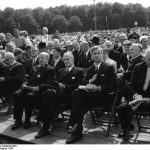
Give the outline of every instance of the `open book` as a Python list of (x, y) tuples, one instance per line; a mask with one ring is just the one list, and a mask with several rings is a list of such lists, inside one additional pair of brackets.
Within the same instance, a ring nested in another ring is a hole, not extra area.
[(129, 104), (134, 112), (142, 103), (146, 101), (146, 102), (150, 102), (150, 98), (145, 98), (138, 100), (134, 100), (130, 102), (129, 103)]

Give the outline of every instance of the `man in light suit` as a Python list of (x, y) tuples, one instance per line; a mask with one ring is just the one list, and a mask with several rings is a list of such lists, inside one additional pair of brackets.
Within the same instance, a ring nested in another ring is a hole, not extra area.
[[(133, 100), (142, 100), (140, 99), (147, 97), (145, 98), (150, 98), (150, 83), (149, 85), (150, 79), (150, 50), (149, 48), (146, 52), (145, 57), (145, 62), (137, 63), (139, 64), (135, 65), (131, 79), (131, 82), (129, 87), (130, 99)], [(118, 106), (117, 110), (119, 117), (121, 121), (121, 125), (122, 129), (123, 129), (121, 133), (119, 133), (118, 137), (124, 137), (126, 136), (128, 127), (129, 127), (129, 130), (133, 130), (134, 128), (135, 127), (131, 124), (132, 114), (133, 111), (130, 105), (125, 103), (124, 103), (119, 106)], [(150, 103), (146, 102), (144, 102), (138, 107), (137, 111), (138, 110), (150, 111)]]
[(67, 139), (66, 144), (70, 144), (75, 142), (82, 138), (82, 132), (83, 128), (82, 124), (85, 112), (85, 110), (89, 110), (89, 109), (94, 107), (97, 106), (110, 107), (108, 106), (112, 103), (109, 98), (108, 96), (107, 98), (108, 93), (114, 91), (115, 87), (117, 83), (117, 77), (113, 66), (103, 62), (103, 50), (101, 47), (97, 46), (93, 46), (91, 49), (91, 58), (93, 59), (94, 63), (88, 70), (87, 72), (87, 76), (85, 82), (85, 86), (79, 86), (79, 88), (74, 91), (71, 98), (71, 113), (69, 121), (69, 125), (73, 126), (71, 127), (73, 128), (68, 131), (72, 135)]

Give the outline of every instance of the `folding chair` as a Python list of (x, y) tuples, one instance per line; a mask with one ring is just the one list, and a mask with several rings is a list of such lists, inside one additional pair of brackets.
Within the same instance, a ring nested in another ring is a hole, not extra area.
[[(115, 91), (112, 93), (110, 93), (114, 95), (112, 95), (113, 99), (113, 100), (111, 108), (107, 109), (103, 108), (94, 108), (90, 110), (90, 114), (92, 119), (93, 124), (95, 124), (97, 122), (103, 122), (108, 123), (106, 133), (106, 137), (108, 137), (110, 133), (111, 124), (113, 123), (112, 119), (114, 118), (115, 120), (115, 124), (117, 127), (117, 121), (115, 109), (119, 96), (118, 97), (119, 93), (119, 79), (117, 79), (117, 85)], [(95, 116), (93, 112), (94, 111), (99, 111), (99, 110), (104, 112), (108, 112), (108, 114), (109, 118), (107, 122), (102, 120), (95, 120)]]

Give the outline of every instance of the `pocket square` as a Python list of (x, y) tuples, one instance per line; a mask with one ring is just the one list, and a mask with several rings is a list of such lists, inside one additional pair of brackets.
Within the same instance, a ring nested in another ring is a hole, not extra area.
[(75, 79), (75, 77), (72, 77), (72, 79)]
[(106, 75), (102, 74), (100, 76), (104, 77)]

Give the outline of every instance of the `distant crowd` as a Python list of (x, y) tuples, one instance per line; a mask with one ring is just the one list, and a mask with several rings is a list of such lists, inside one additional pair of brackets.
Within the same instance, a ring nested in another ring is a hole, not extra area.
[[(134, 129), (133, 123), (131, 125), (133, 109), (129, 101), (136, 100), (140, 100), (146, 97), (150, 98), (150, 69), (150, 32), (149, 28), (143, 27), (139, 27), (128, 29), (122, 29), (103, 31), (94, 31), (67, 33), (59, 33), (58, 29), (54, 34), (50, 35), (49, 36), (47, 27), (43, 27), (40, 35), (29, 35), (27, 31), (19, 31), (19, 29), (14, 29), (12, 33), (0, 33), (0, 96), (4, 103), (8, 105), (7, 113), (13, 111), (13, 115), (15, 122), (12, 127), (12, 130), (15, 130), (22, 126), (26, 129), (32, 125), (30, 119), (34, 111), (38, 109), (37, 120), (42, 123), (42, 126), (35, 138), (40, 138), (47, 135), (54, 126), (55, 118), (64, 110), (70, 109), (70, 116), (68, 122), (68, 132), (70, 136), (66, 141), (67, 144), (73, 143), (82, 138), (83, 125), (82, 125), (85, 113), (89, 110), (95, 107), (101, 107), (105, 108), (112, 107), (113, 99), (111, 96), (116, 93), (116, 87), (118, 87), (119, 92), (117, 100), (115, 104), (116, 111), (121, 122), (122, 131), (117, 137), (126, 137), (129, 131)], [(137, 110), (150, 110), (150, 103), (145, 102), (138, 106)], [(23, 123), (23, 112), (25, 112), (25, 120)]]

